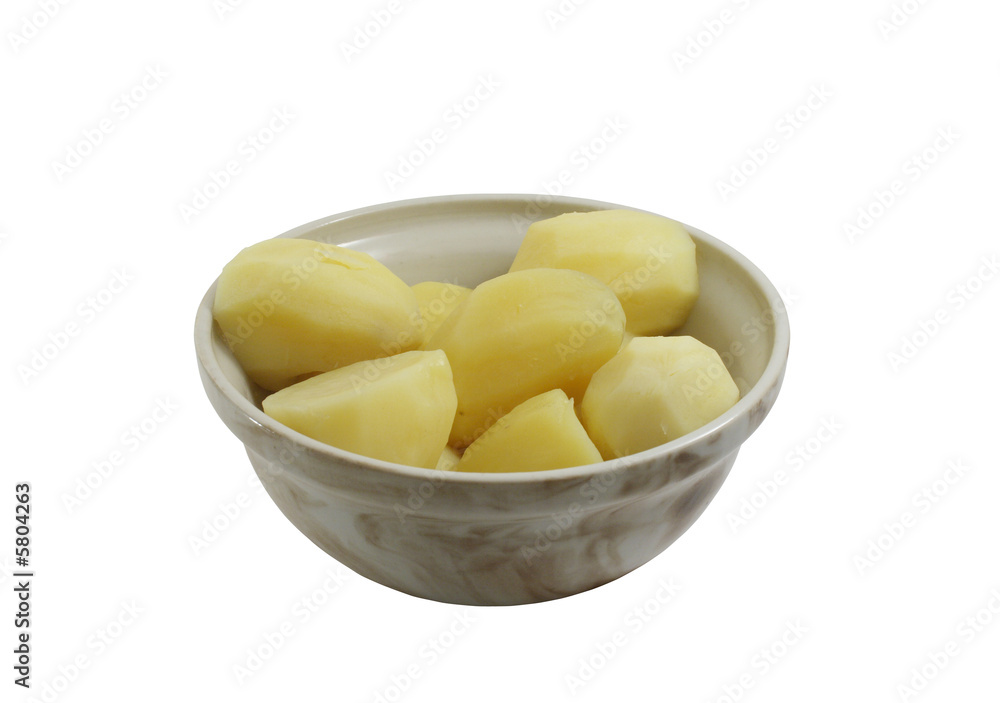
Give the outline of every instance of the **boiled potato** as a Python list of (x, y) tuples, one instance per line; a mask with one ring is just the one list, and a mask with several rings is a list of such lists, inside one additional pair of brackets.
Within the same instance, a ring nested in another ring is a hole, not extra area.
[(570, 213), (533, 223), (528, 229), (510, 270), (515, 271), (542, 267), (574, 269), (596, 277), (614, 290), (625, 310), (628, 331), (635, 335), (662, 335), (671, 332), (683, 324), (697, 299), (699, 288), (694, 243), (689, 234), (679, 223), (661, 216), (632, 210), (604, 210), (582, 213)]
[(717, 352), (692, 337), (635, 337), (617, 355), (594, 374), (581, 404), (581, 413), (584, 426), (605, 460), (643, 451), (675, 439), (708, 423), (733, 406), (739, 398), (739, 391)]
[(472, 291), (468, 288), (452, 284), (429, 281), (416, 284), (412, 288), (416, 296), (422, 323), (420, 326), (423, 337), (424, 343), (431, 338), (444, 321), (468, 296)]
[(451, 471), (455, 469), (460, 459), (459, 454), (452, 448), (446, 446), (439, 458), (435, 468), (442, 471)]
[(527, 399), (558, 387), (577, 400), (582, 397), (592, 374), (618, 351), (624, 333), (625, 313), (613, 292), (597, 279), (577, 271), (540, 268), (505, 274), (480, 284), (448, 318), (425, 346), (429, 349), (443, 349), (451, 362), (458, 399), (458, 410), (449, 443), (458, 448), (465, 447), (502, 416)]
[(420, 319), (416, 296), (412, 290), (390, 270), (367, 254), (306, 239), (280, 238), (263, 241), (241, 251), (224, 269), (218, 281), (213, 313), (230, 348), (249, 377), (266, 390), (278, 390), (307, 377), (356, 362), (415, 349), (423, 340), (414, 324)]
[(466, 449), (457, 466), (457, 471), (476, 472), (524, 472), (563, 468), (601, 462), (602, 457), (575, 414), (573, 401), (559, 388), (527, 399), (498, 420)]
[(283, 389), (263, 399), (263, 409), (268, 415), (292, 429), (315, 439), (348, 451), (378, 459), (418, 467), (435, 468), (444, 451), (455, 414), (457, 402), (448, 359), (442, 351), (411, 351), (394, 356), (360, 362), (324, 373)]

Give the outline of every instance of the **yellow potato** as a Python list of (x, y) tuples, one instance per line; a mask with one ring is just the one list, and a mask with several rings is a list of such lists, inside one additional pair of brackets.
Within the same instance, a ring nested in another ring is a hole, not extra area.
[(618, 352), (624, 332), (625, 316), (619, 301), (608, 287), (591, 276), (574, 271), (540, 268), (505, 274), (479, 285), (445, 321), (425, 347), (444, 350), (451, 362), (458, 399), (458, 410), (449, 443), (456, 447), (466, 447), (499, 418), (527, 399), (558, 387), (574, 398), (581, 399), (593, 372)]
[(391, 271), (367, 254), (310, 240), (277, 237), (243, 249), (224, 269), (219, 279), (212, 311), (230, 348), (249, 377), (266, 390), (278, 390), (310, 376), (353, 363), (415, 349), (423, 339), (415, 327), (420, 318), (415, 293)]
[(468, 447), (458, 463), (457, 470), (468, 472), (524, 472), (563, 468), (601, 462), (602, 457), (582, 426), (574, 411), (574, 404), (561, 389), (555, 389), (526, 400), (502, 417)]
[(263, 399), (263, 409), (268, 415), (292, 429), (322, 442), (365, 456), (406, 465), (428, 468), (436, 467), (444, 451), (455, 414), (457, 402), (448, 359), (442, 351), (410, 351), (395, 356), (360, 362), (321, 374), (279, 391)]
[(446, 446), (439, 458), (435, 468), (444, 471), (451, 471), (455, 469), (460, 459), (459, 454), (452, 448)]
[(422, 324), (418, 324), (423, 336), (424, 343), (431, 338), (444, 321), (468, 296), (472, 291), (468, 288), (452, 284), (429, 281), (416, 284), (412, 287), (417, 299)]
[(735, 404), (739, 398), (739, 391), (716, 351), (690, 336), (673, 337), (635, 337), (617, 355), (594, 374), (581, 404), (582, 421), (589, 435), (606, 460), (646, 450), (685, 435), (716, 418)]
[(626, 313), (628, 331), (635, 335), (660, 335), (669, 333), (683, 324), (695, 303), (699, 293), (695, 245), (688, 232), (678, 222), (653, 214), (629, 210), (606, 210), (583, 213), (570, 213), (533, 223), (528, 229), (510, 270), (515, 271), (542, 267), (571, 269), (590, 274), (608, 285), (615, 291)]

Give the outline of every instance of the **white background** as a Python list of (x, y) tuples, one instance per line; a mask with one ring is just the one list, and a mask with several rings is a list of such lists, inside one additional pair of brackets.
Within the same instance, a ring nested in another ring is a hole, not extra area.
[[(890, 0), (812, 3), (778, 0), (563, 2), (480, 3), (436, 0), (369, 2), (81, 2), (7, 0), (1, 13), (0, 272), (4, 300), (2, 532), (2, 699), (20, 701), (176, 700), (487, 701), (610, 700), (629, 695), (668, 701), (1000, 701), (1000, 515), (997, 511), (997, 331), (1000, 276), (983, 262), (997, 256), (999, 5), (983, 0), (891, 4)], [(200, 388), (192, 344), (193, 313), (205, 289), (239, 248), (322, 216), (390, 200), (453, 192), (549, 192), (564, 170), (563, 192), (652, 210), (704, 229), (748, 255), (782, 291), (791, 314), (792, 348), (784, 389), (771, 415), (746, 444), (719, 496), (687, 534), (652, 562), (604, 588), (556, 602), (513, 608), (463, 608), (411, 598), (347, 572), (295, 530), (256, 485), (241, 446), (217, 418)], [(13, 686), (13, 488), (31, 481), (33, 689)], [(386, 179), (436, 127), (446, 136), (412, 173), (391, 186)], [(240, 171), (192, 214), (182, 212), (230, 160)], [(374, 14), (392, 18), (363, 48), (345, 55), (347, 42), (364, 43)], [(114, 455), (118, 466), (103, 480), (95, 468)], [(249, 651), (266, 660), (246, 677)], [(661, 583), (680, 589), (668, 602)]]

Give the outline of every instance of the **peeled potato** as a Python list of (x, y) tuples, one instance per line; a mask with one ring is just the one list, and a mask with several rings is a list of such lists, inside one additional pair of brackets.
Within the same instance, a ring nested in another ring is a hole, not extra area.
[(739, 391), (716, 351), (690, 336), (673, 337), (635, 337), (617, 355), (594, 374), (581, 404), (582, 421), (589, 435), (606, 460), (646, 450), (687, 434), (716, 418), (735, 404), (739, 398)]
[(446, 446), (441, 454), (435, 467), (437, 470), (446, 471), (451, 471), (455, 469), (460, 459), (459, 454), (452, 448)]
[(324, 373), (278, 391), (263, 400), (263, 409), (268, 415), (292, 429), (312, 438), (351, 452), (386, 461), (426, 468), (436, 468), (445, 448), (455, 414), (457, 402), (448, 359), (442, 351), (410, 351), (395, 356), (361, 362)]
[(382, 357), (416, 348), (423, 340), (414, 324), (420, 319), (415, 293), (389, 269), (365, 253), (305, 239), (279, 238), (261, 242), (241, 251), (224, 269), (219, 279), (212, 312), (230, 348), (249, 377), (266, 390), (278, 390), (310, 376), (367, 359)]
[(420, 325), (425, 343), (440, 327), (444, 321), (468, 296), (472, 291), (468, 288), (452, 284), (429, 281), (416, 284), (412, 288), (417, 300), (421, 319), (424, 324)]
[(555, 389), (526, 400), (496, 422), (466, 449), (456, 467), (458, 471), (473, 472), (524, 472), (563, 468), (601, 462), (602, 458), (574, 412), (574, 404), (561, 389)]
[(569, 396), (581, 399), (592, 374), (618, 351), (624, 333), (625, 315), (617, 298), (607, 286), (590, 276), (576, 271), (538, 268), (501, 275), (478, 286), (446, 320), (425, 346), (429, 349), (443, 349), (451, 362), (458, 399), (458, 410), (449, 443), (457, 447), (466, 447), (499, 418), (527, 399), (559, 387)]
[(660, 335), (669, 333), (684, 323), (697, 299), (699, 290), (694, 243), (687, 231), (677, 222), (657, 215), (631, 210), (605, 210), (582, 213), (570, 213), (533, 223), (529, 228), (509, 271), (516, 271), (542, 267), (571, 269), (590, 274), (608, 285), (617, 295), (626, 313), (628, 331), (635, 335)]

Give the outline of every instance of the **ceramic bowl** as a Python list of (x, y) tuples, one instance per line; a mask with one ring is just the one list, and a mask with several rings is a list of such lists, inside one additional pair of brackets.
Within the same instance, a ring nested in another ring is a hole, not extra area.
[[(701, 295), (681, 334), (690, 334), (718, 350), (741, 391), (741, 398), (732, 409), (697, 431), (653, 449), (610, 462), (542, 472), (494, 474), (453, 473), (391, 464), (334, 448), (290, 430), (262, 413), (263, 391), (247, 379), (224, 342), (210, 314), (216, 285), (208, 289), (196, 315), (195, 342), (201, 377), (210, 401), (227, 427), (240, 439), (266, 490), (285, 516), (317, 546), (358, 574), (408, 594), (444, 602), (484, 605), (519, 604), (560, 598), (605, 584), (648, 562), (675, 541), (705, 509), (732, 468), (741, 444), (756, 430), (775, 402), (785, 369), (789, 338), (787, 318), (778, 293), (764, 275), (741, 254), (709, 235), (688, 226), (696, 243)], [(410, 284), (428, 279), (471, 286), (507, 271), (530, 222), (568, 212), (625, 207), (577, 198), (522, 195), (460, 195), (393, 202), (323, 218), (282, 234), (351, 247), (370, 253)]]

